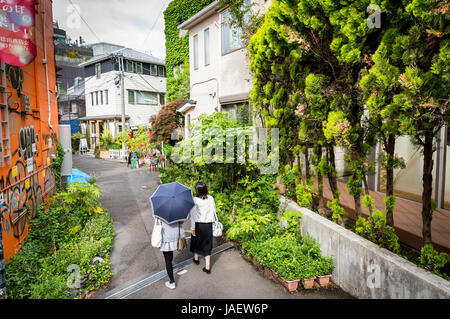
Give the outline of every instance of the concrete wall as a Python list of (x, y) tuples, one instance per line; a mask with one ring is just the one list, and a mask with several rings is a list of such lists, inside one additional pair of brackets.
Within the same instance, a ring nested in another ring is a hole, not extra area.
[(420, 268), (408, 261), (385, 249), (380, 248), (373, 243), (305, 208), (300, 207), (295, 203), (284, 198), (280, 202), (289, 210), (302, 212), (301, 227), (302, 235), (308, 234), (315, 238), (321, 246), (322, 254), (326, 256), (334, 255), (335, 263), (335, 270), (332, 275), (332, 280), (344, 290), (357, 298), (385, 299), (398, 298), (418, 299), (439, 298), (450, 299), (450, 282)]

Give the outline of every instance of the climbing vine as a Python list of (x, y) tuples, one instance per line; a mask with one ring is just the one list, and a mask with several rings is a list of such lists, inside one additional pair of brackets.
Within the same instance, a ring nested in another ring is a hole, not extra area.
[(180, 32), (178, 26), (198, 12), (204, 7), (212, 2), (212, 0), (173, 0), (164, 13), (165, 27), (166, 53), (167, 85), (167, 101), (170, 102), (178, 98), (189, 99), (189, 36), (179, 37)]

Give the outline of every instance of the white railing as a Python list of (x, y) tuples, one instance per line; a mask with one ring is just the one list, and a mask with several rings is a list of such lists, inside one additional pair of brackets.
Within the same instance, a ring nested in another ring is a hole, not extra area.
[(126, 159), (128, 156), (128, 151), (119, 150), (115, 149), (110, 149), (109, 152), (109, 157), (112, 159)]

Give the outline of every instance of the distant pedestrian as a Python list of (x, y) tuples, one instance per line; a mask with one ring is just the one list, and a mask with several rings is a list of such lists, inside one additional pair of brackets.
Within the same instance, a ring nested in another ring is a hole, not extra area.
[(195, 206), (191, 209), (191, 231), (192, 233), (190, 251), (194, 253), (193, 260), (195, 264), (199, 264), (199, 260), (198, 258), (199, 254), (205, 257), (205, 266), (202, 270), (208, 274), (212, 273), (210, 264), (213, 239), (213, 223), (216, 219), (216, 208), (214, 198), (208, 194), (208, 190), (206, 184), (199, 182), (195, 184), (196, 196), (194, 199)]
[(162, 251), (164, 256), (166, 268), (169, 279), (170, 280), (165, 282), (165, 286), (170, 289), (175, 289), (176, 287), (173, 271), (173, 267), (172, 263), (173, 259), (173, 251), (178, 250), (178, 241), (179, 237), (185, 238), (184, 231), (182, 227), (183, 222), (178, 222), (170, 224), (166, 223), (163, 219), (159, 219), (162, 223), (162, 240), (160, 248), (160, 251)]

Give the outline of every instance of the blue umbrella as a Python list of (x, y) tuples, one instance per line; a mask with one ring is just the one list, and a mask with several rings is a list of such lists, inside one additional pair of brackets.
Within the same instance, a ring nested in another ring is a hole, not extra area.
[(194, 205), (192, 190), (178, 182), (174, 182), (172, 183), (164, 184), (160, 185), (150, 198), (153, 209), (153, 216), (156, 216), (162, 219), (169, 224), (186, 220), (188, 217), (191, 210)]

